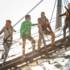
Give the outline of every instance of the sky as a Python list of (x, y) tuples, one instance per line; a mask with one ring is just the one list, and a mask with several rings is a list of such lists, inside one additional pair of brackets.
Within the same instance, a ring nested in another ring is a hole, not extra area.
[[(0, 0), (0, 27), (2, 27), (4, 25), (6, 19), (11, 19), (12, 20), (12, 25), (14, 25), (15, 23), (17, 23), (18, 20), (20, 20), (20, 18), (21, 18), (27, 14), (28, 11), (30, 11), (30, 9), (32, 9), (37, 3), (40, 2), (41, 0)], [(51, 19), (51, 14), (52, 14), (52, 11), (54, 6), (54, 2), (55, 2), (55, 0), (52, 1), (52, 0), (42, 0), (42, 3), (37, 7), (31, 13), (29, 13), (31, 16), (32, 17), (32, 21), (33, 23), (37, 23), (37, 19), (38, 19), (38, 17), (40, 17), (40, 13), (41, 13), (41, 11), (45, 11), (46, 12), (46, 15), (48, 17), (49, 20)], [(18, 25), (16, 27), (20, 28), (20, 26)], [(54, 16), (53, 18), (56, 17)], [(19, 30), (16, 28), (17, 30)], [(21, 24), (21, 23), (18, 23)], [(52, 2), (53, 2), (53, 3)], [(52, 7), (52, 8), (51, 7)], [(51, 9), (50, 8), (51, 8)], [(55, 12), (54, 13), (55, 13)]]
[[(43, 2), (39, 3), (41, 4), (37, 6), (34, 10), (29, 13), (30, 14), (32, 19), (31, 18), (32, 23), (37, 23), (37, 20), (40, 16), (40, 14), (43, 10), (46, 14), (46, 16), (49, 20), (49, 23), (51, 20), (52, 24), (51, 22), (50, 24), (53, 30), (55, 29), (56, 17), (56, 9), (57, 11), (56, 7), (58, 6), (56, 6), (53, 13), (53, 17), (52, 15), (51, 17), (54, 6), (54, 4), (56, 0), (0, 0), (0, 31), (1, 29), (5, 24), (5, 20), (8, 19), (10, 19), (12, 21), (12, 25), (16, 24), (19, 20), (27, 14), (30, 10), (31, 9), (38, 3), (41, 1)], [(17, 32), (15, 33), (13, 34), (15, 34), (14, 37), (15, 40), (19, 40), (17, 39), (21, 36), (19, 36), (19, 32), (20, 26), (22, 21), (24, 21), (24, 19), (13, 28), (15, 28)], [(17, 49), (16, 48), (11, 52), (12, 54), (14, 50), (15, 53), (18, 51), (19, 51), (20, 48), (20, 52), (21, 51), (20, 47), (19, 49)], [(36, 29), (34, 29), (33, 32), (36, 32)], [(18, 45), (19, 44), (15, 44), (15, 47)], [(15, 49), (17, 50), (15, 52)], [(52, 21), (51, 19), (52, 16)], [(57, 5), (57, 3), (55, 4)], [(64, 3), (64, 0), (63, 1)], [(64, 13), (64, 10), (63, 11)]]
[[(16, 24), (17, 22), (18, 21), (24, 16), (28, 13), (26, 12), (29, 12), (31, 8), (32, 9), (38, 2), (43, 1), (40, 3), (41, 4), (37, 6), (34, 10), (29, 13), (31, 15), (32, 19), (32, 23), (37, 23), (37, 20), (39, 16), (40, 18), (40, 13), (43, 11), (45, 11), (46, 15), (49, 20), (49, 22), (51, 18), (53, 9), (55, 1), (57, 2), (57, 0), (0, 0), (0, 28), (3, 27), (4, 23), (5, 25), (5, 20), (7, 19), (11, 19), (12, 21), (12, 25)], [(56, 13), (56, 9), (57, 11), (56, 6), (53, 14), (53, 17), (52, 18), (55, 18), (53, 19), (52, 20), (52, 21), (50, 22), (55, 21)], [(20, 25), (21, 23), (24, 19), (19, 23), (18, 22), (18, 26), (17, 24), (15, 28), (18, 30), (17, 27), (20, 28)], [(56, 22), (52, 23), (51, 22), (51, 27), (52, 25), (54, 29), (55, 23)], [(64, 2), (65, 0), (61, 0)], [(68, 0), (66, 0), (66, 1), (70, 1)]]

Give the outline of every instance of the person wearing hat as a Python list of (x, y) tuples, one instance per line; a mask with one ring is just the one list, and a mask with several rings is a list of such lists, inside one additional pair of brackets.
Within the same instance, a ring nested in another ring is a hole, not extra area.
[(11, 20), (6, 20), (6, 24), (5, 25), (0, 32), (0, 34), (4, 33), (3, 44), (4, 48), (4, 52), (2, 56), (3, 59), (4, 57), (4, 63), (8, 55), (8, 53), (12, 44), (13, 36), (13, 32), (16, 32), (12, 25), (10, 24), (12, 23)]
[(42, 17), (38, 18), (38, 22), (39, 34), (38, 47), (40, 49), (42, 37), (42, 34), (49, 35), (51, 35), (51, 46), (54, 47), (55, 43), (55, 34), (53, 32), (49, 23), (49, 20), (46, 18), (45, 13), (46, 12), (41, 12), (41, 16)]
[(70, 3), (68, 3), (67, 7), (65, 6), (66, 11), (62, 14), (58, 15), (61, 16), (66, 16), (65, 21), (64, 27), (63, 30), (64, 42), (66, 39), (66, 30), (68, 27), (69, 31), (69, 41), (70, 39)]
[(23, 44), (23, 54), (25, 58), (25, 49), (26, 39), (30, 40), (32, 44), (33, 51), (35, 51), (35, 41), (31, 35), (31, 25), (32, 27), (31, 16), (30, 15), (26, 15), (25, 17), (25, 21), (22, 22), (20, 29), (20, 37), (22, 38)]

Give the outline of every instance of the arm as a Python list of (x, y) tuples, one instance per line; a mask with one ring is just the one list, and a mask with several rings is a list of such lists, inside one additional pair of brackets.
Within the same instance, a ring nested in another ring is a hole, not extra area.
[(47, 25), (49, 26), (47, 26), (52, 33), (52, 30), (50, 24)]
[(38, 18), (38, 24), (41, 24), (39, 25), (43, 24), (43, 21), (42, 23), (41, 18)]
[(46, 17), (46, 22), (47, 26), (52, 33), (52, 30), (48, 19)]
[(70, 13), (69, 9), (65, 6), (66, 11), (70, 14)]
[(14, 30), (13, 28), (13, 32), (16, 32), (15, 28)]
[(32, 26), (35, 26), (39, 24), (37, 24), (32, 24)]
[(66, 12), (62, 14), (61, 14), (58, 16), (63, 16), (67, 14), (67, 12), (70, 13), (69, 9), (65, 6)]
[(66, 15), (66, 11), (65, 13), (59, 15), (59, 17)]

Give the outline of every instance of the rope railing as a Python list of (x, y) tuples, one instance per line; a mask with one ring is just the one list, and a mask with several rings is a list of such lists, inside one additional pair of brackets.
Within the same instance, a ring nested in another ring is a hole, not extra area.
[(57, 0), (55, 0), (53, 10), (51, 16), (50, 23), (51, 23), (54, 11), (56, 4)]
[[(26, 15), (32, 12), (35, 8), (41, 4), (44, 0), (40, 0), (40, 2), (35, 5), (32, 9), (28, 11)], [(23, 20), (25, 16), (24, 15), (21, 19), (16, 22), (17, 23), (12, 26), (14, 27)]]

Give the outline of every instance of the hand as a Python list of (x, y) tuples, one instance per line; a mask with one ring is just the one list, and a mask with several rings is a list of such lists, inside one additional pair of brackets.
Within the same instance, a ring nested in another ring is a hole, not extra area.
[(14, 32), (16, 32), (15, 30)]
[(15, 28), (14, 30), (13, 28), (13, 32), (16, 32)]
[(66, 5), (65, 8), (67, 8)]
[(61, 17), (61, 13), (60, 15), (57, 16), (60, 17)]

